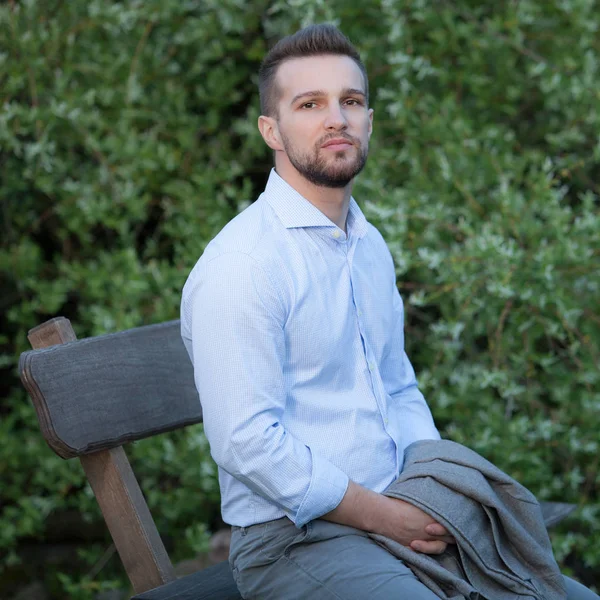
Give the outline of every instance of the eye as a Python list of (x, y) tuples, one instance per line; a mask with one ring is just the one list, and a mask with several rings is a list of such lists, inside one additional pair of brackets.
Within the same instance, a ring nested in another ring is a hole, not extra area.
[(317, 103), (313, 102), (306, 102), (299, 107), (303, 109), (305, 108), (309, 109), (315, 107)]
[(359, 100), (354, 98), (350, 98), (345, 101), (346, 104), (352, 106), (361, 106), (362, 104), (363, 103)]

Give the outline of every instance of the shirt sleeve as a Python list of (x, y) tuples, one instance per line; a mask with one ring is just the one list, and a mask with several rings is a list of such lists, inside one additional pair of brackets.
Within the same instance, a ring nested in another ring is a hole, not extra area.
[(286, 349), (284, 327), (287, 316), (285, 306), (271, 278), (252, 256), (240, 253), (227, 253), (205, 262), (197, 275), (186, 299), (191, 315), (192, 355), (195, 381), (202, 407), (205, 431), (215, 463), (255, 492), (281, 508), (298, 527), (333, 510), (341, 502), (348, 485), (348, 477), (339, 469), (289, 433), (281, 423), (286, 403), (286, 388), (284, 376)]
[(406, 448), (413, 442), (425, 439), (440, 440), (440, 434), (434, 423), (433, 417), (426, 401), (418, 386), (414, 370), (405, 351), (404, 340), (404, 313), (403, 302), (397, 289), (394, 284), (394, 311), (396, 316), (395, 325), (390, 342), (390, 351), (387, 355), (381, 367), (381, 371), (386, 389), (399, 408), (401, 433), (403, 444)]

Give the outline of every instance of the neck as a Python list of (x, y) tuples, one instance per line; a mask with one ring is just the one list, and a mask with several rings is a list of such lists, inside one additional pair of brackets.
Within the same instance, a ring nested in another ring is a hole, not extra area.
[(276, 172), (292, 187), (326, 216), (341, 229), (346, 233), (346, 222), (352, 190), (352, 180), (348, 185), (343, 188), (331, 188), (315, 185), (306, 179), (287, 161), (276, 161)]

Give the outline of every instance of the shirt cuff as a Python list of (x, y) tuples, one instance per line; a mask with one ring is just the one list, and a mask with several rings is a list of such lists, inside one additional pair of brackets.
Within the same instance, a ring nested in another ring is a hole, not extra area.
[(290, 517), (298, 529), (308, 522), (332, 511), (339, 505), (345, 494), (349, 483), (349, 478), (345, 473), (328, 461), (314, 454), (311, 449), (312, 465), (312, 473), (308, 490), (294, 518)]

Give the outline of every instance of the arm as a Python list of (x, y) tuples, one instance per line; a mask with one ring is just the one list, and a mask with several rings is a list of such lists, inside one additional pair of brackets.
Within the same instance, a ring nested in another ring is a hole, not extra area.
[(289, 433), (282, 424), (286, 401), (286, 388), (283, 369), (286, 353), (284, 332), (287, 310), (277, 288), (269, 276), (252, 257), (241, 253), (228, 253), (204, 262), (202, 271), (186, 292), (184, 300), (191, 315), (192, 349), (195, 379), (202, 406), (206, 433), (214, 460), (220, 467), (254, 491), (279, 506), (298, 527), (332, 510), (339, 504), (347, 489), (348, 477), (340, 470)]

